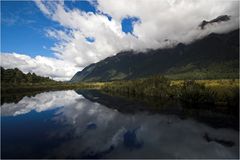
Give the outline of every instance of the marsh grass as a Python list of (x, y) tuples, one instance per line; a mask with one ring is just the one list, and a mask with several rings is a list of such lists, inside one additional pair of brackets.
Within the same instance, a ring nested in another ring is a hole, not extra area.
[(168, 99), (169, 100), (178, 100), (182, 102), (186, 106), (198, 107), (200, 105), (204, 104), (212, 106), (216, 105), (221, 106), (226, 106), (234, 108), (236, 110), (238, 109), (239, 101), (239, 80), (225, 80), (227, 79), (221, 80), (170, 80), (164, 77), (160, 76), (152, 76), (152, 77), (144, 79), (123, 81), (119, 81), (107, 83), (105, 83), (101, 89), (108, 93), (116, 93), (124, 96), (131, 97), (139, 98), (140, 99), (144, 97), (152, 97), (164, 100)]

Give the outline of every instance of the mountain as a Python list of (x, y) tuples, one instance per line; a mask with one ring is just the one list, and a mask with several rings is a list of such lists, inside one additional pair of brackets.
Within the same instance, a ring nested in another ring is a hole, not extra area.
[(4, 69), (2, 66), (1, 68), (1, 83), (9, 83), (13, 84), (26, 83), (35, 83), (48, 82), (52, 82), (54, 81), (48, 78), (49, 77), (44, 77), (38, 76), (34, 73), (31, 73), (25, 74), (17, 68), (13, 69)]
[(92, 64), (88, 66), (81, 71), (77, 72), (69, 82), (90, 81), (109, 81), (127, 79), (132, 79), (145, 77), (156, 74), (164, 75), (170, 78), (177, 79), (205, 79), (228, 78), (238, 78), (239, 74), (239, 29), (227, 33), (221, 34), (212, 33), (202, 39), (193, 42), (187, 45), (180, 43), (173, 48), (150, 50), (143, 52), (128, 51), (119, 53), (115, 56), (109, 57), (97, 63)]

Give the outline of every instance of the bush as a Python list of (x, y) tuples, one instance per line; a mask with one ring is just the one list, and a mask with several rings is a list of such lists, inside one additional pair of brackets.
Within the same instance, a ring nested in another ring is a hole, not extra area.
[(162, 98), (169, 97), (170, 89), (170, 81), (164, 77), (160, 76), (153, 76), (146, 79), (132, 80), (126, 81), (112, 82), (111, 84), (107, 84), (103, 89), (108, 92), (115, 93), (117, 93), (129, 96), (136, 97), (146, 96), (153, 97), (158, 97)]
[(231, 89), (233, 90), (227, 94), (225, 94), (225, 98), (224, 96), (226, 103), (227, 101), (227, 105), (232, 106), (237, 106), (238, 108), (239, 104), (239, 88), (233, 88), (235, 89)]
[(210, 90), (203, 85), (204, 84), (199, 84), (194, 81), (185, 81), (183, 84), (183, 85), (180, 90), (180, 94), (179, 97), (182, 102), (189, 104), (214, 104), (215, 100), (215, 92)]

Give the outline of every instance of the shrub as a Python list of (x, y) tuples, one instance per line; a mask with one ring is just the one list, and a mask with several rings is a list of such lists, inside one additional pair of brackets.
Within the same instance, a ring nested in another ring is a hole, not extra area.
[(183, 84), (183, 85), (180, 90), (180, 97), (179, 97), (182, 102), (189, 104), (214, 104), (215, 96), (216, 95), (215, 92), (212, 91), (207, 88), (202, 84), (196, 83), (197, 82), (190, 80), (192, 81), (185, 81)]

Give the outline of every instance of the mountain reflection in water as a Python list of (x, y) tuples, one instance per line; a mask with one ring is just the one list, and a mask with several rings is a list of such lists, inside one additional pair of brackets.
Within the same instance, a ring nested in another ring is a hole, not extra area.
[[(25, 97), (17, 103), (5, 103), (1, 105), (1, 120), (2, 126), (1, 131), (2, 158), (101, 158), (239, 158), (238, 149), (239, 149), (238, 136), (239, 132), (233, 129), (221, 128), (214, 128), (201, 122), (190, 119), (182, 119), (175, 115), (152, 113), (145, 111), (130, 113), (120, 112), (116, 109), (107, 107), (102, 104), (88, 100), (83, 95), (79, 94), (72, 90), (64, 91), (46, 92), (38, 94), (33, 97)], [(127, 105), (131, 108), (131, 103)]]

